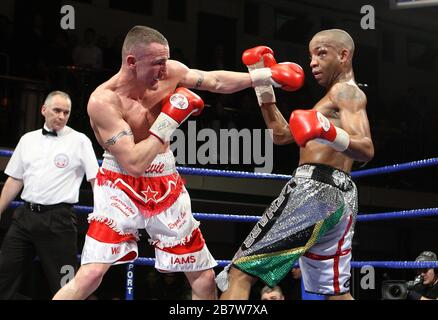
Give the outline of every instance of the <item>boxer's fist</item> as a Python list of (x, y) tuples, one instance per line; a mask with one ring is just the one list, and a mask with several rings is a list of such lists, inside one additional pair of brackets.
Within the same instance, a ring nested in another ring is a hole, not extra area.
[(173, 94), (169, 95), (164, 99), (162, 101), (162, 109), (160, 114), (150, 128), (149, 132), (159, 138), (163, 143), (169, 141), (171, 136), (177, 127), (191, 115), (199, 115), (202, 111), (204, 107), (204, 102), (198, 95), (187, 89), (179, 86)]
[(204, 107), (204, 103), (202, 99), (196, 94), (188, 89), (183, 87), (178, 87), (174, 93), (169, 95), (164, 99), (162, 101), (162, 108), (161, 112), (166, 114), (180, 124), (187, 118), (191, 115), (199, 115), (202, 111)]
[[(272, 49), (266, 46), (258, 46), (253, 48), (247, 49), (242, 55), (242, 61), (247, 67), (250, 72), (257, 69), (273, 66), (272, 65), (276, 64)], [(253, 86), (258, 100), (259, 105), (262, 105), (264, 103), (275, 103), (276, 101), (275, 94), (272, 86), (270, 83), (266, 85)]]
[(349, 145), (349, 135), (342, 129), (335, 126), (323, 115), (315, 110), (295, 110), (291, 115), (289, 122), (290, 131), (296, 143), (301, 147), (305, 147), (306, 143), (311, 140), (314, 140), (320, 143), (329, 145), (338, 151), (345, 151)]
[(250, 71), (259, 68), (268, 67), (272, 65), (277, 64), (273, 55), (274, 54), (272, 49), (266, 46), (259, 46), (245, 50), (242, 56), (242, 62), (247, 66)]
[(303, 85), (305, 76), (304, 77), (304, 72), (301, 66), (295, 63), (287, 62), (282, 63), (271, 66), (271, 70), (272, 76), (271, 80), (276, 83), (272, 84), (277, 87), (281, 87), (283, 90), (290, 91), (296, 91), (300, 89)]
[(251, 71), (250, 72), (253, 87), (268, 85), (272, 85), (275, 87), (280, 87), (285, 90), (290, 91), (295, 91), (299, 89), (303, 86), (304, 82), (304, 72), (302, 68), (297, 64), (289, 62), (284, 62), (286, 63), (275, 64), (267, 68), (256, 69)]

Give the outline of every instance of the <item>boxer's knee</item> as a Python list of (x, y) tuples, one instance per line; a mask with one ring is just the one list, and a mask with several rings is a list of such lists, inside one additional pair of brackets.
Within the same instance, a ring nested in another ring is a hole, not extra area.
[(82, 266), (81, 266), (75, 278), (76, 285), (80, 288), (87, 288), (97, 287), (101, 282), (105, 274), (111, 265), (107, 264), (87, 264)]
[(327, 296), (325, 296), (326, 301), (327, 300), (355, 300), (349, 292), (347, 293), (339, 295)]
[(188, 279), (192, 289), (192, 299), (215, 299), (217, 298), (215, 278), (215, 274), (212, 268), (207, 270), (200, 271), (194, 272), (187, 272), (186, 275)]
[(215, 273), (212, 268), (204, 272), (202, 276), (203, 276), (204, 280), (203, 281), (208, 288), (209, 291), (213, 291), (216, 290)]
[(252, 285), (257, 281), (257, 278), (254, 277), (246, 273), (245, 273), (238, 269), (232, 266), (229, 271), (229, 281), (233, 283), (248, 283)]

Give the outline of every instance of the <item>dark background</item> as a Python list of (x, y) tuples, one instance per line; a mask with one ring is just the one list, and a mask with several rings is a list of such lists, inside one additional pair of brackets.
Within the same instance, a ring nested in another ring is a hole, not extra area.
[[(22, 135), (41, 126), (40, 106), (45, 95), (52, 90), (64, 90), (72, 96), (73, 106), (69, 126), (88, 135), (93, 142), (97, 157), (101, 158), (102, 150), (97, 144), (89, 124), (86, 107), (89, 95), (95, 87), (116, 72), (120, 66), (120, 50), (124, 35), (134, 24), (143, 24), (156, 28), (168, 38), (171, 49), (171, 57), (192, 67), (206, 70), (221, 69), (246, 71), (240, 60), (241, 52), (247, 48), (263, 44), (271, 46), (275, 50), (277, 61), (294, 61), (303, 66), (307, 78), (305, 86), (297, 93), (276, 91), (278, 105), (287, 120), (293, 109), (312, 107), (325, 93), (316, 83), (310, 73), (307, 44), (314, 33), (327, 28), (343, 28), (351, 34), (356, 44), (354, 67), (356, 79), (368, 97), (368, 112), (375, 149), (375, 158), (364, 168), (370, 168), (435, 157), (438, 141), (436, 132), (438, 95), (436, 76), (438, 70), (437, 7), (391, 10), (388, 1), (330, 1), (206, 0), (200, 1), (178, 0), (118, 1), (114, 0), (42, 1), (7, 0), (0, 3), (0, 147), (13, 149)], [(357, 223), (354, 245), (354, 260), (412, 260), (424, 249), (438, 251), (434, 235), (437, 229), (437, 218), (431, 217)], [(358, 179), (360, 212), (370, 213), (435, 206), (437, 169), (430, 168)], [(198, 92), (209, 106), (197, 121), (197, 129), (265, 128), (252, 88), (232, 95), (220, 95)], [(274, 198), (271, 194), (252, 194), (248, 192), (220, 192), (192, 187), (193, 212), (216, 212), (259, 215)], [(253, 225), (242, 223), (223, 223), (204, 221), (201, 226), (208, 245), (216, 259), (230, 259)], [(83, 42), (83, 32), (90, 27), (96, 32), (95, 44), (102, 50), (103, 65), (98, 67), (82, 67), (75, 64), (72, 54), (75, 47)], [(409, 270), (377, 269), (375, 290), (360, 290), (360, 269), (353, 272), (353, 294), (360, 299), (380, 299), (379, 285), (383, 279), (412, 279), (414, 274)], [(97, 294), (101, 298), (123, 297), (125, 266), (116, 266), (109, 272)], [(298, 160), (298, 146), (274, 147), (274, 173), (291, 174)], [(177, 290), (159, 290), (155, 295), (147, 288), (152, 281), (146, 277), (152, 267), (139, 267), (136, 276), (136, 298), (169, 298), (168, 292), (185, 295)], [(49, 294), (39, 264), (35, 263), (22, 289), (35, 298), (48, 298)], [(60, 7), (70, 3), (75, 9), (75, 30), (60, 29)], [(360, 9), (365, 5), (371, 5), (375, 10), (375, 29), (362, 30)], [(156, 282), (167, 281), (167, 285), (188, 289), (182, 276), (162, 276), (154, 272), (151, 276)], [(253, 171), (254, 164), (242, 165), (208, 165), (203, 167)], [(80, 202), (84, 205), (92, 205), (92, 196), (88, 184), (84, 183)], [(140, 244), (140, 256), (153, 257), (153, 250), (147, 245), (146, 234)], [(12, 210), (7, 210), (0, 223), (1, 238), (7, 230)], [(87, 225), (82, 213), (79, 239), (82, 244)], [(288, 297), (292, 297), (289, 275), (283, 283)], [(2, 159), (2, 169), (8, 159)], [(8, 178), (3, 173), (1, 182)]]

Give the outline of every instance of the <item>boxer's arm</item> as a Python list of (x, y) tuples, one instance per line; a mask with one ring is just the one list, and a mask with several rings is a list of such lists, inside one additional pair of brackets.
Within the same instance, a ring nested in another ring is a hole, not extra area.
[(190, 69), (181, 63), (174, 61), (169, 61), (168, 66), (176, 71), (175, 73), (180, 77), (179, 85), (191, 89), (202, 90), (211, 92), (228, 94), (243, 90), (252, 86), (251, 78), (249, 73), (237, 72), (220, 70), (214, 71), (205, 71), (194, 69)]
[(16, 197), (23, 187), (23, 180), (20, 179), (16, 179), (12, 177), (9, 177), (4, 184), (3, 188), (1, 192), (0, 203), (0, 217), (1, 219), (1, 215), (4, 211), (9, 205)]
[(349, 134), (350, 142), (347, 150), (342, 152), (354, 160), (358, 161), (367, 162), (373, 158), (374, 154), (374, 148), (371, 136), (370, 128), (366, 110), (366, 97), (364, 93), (356, 87), (346, 84), (337, 84), (330, 89), (329, 97), (332, 101), (339, 109), (341, 124), (342, 128)]
[(272, 137), (274, 144), (281, 145), (292, 143), (294, 140), (289, 129), (289, 125), (284, 117), (277, 107), (275, 103), (264, 103), (261, 105), (261, 109), (263, 116), (264, 120), (266, 124), (267, 128), (272, 130)]
[(203, 71), (194, 69), (190, 69), (183, 80), (182, 80), (180, 84), (189, 88), (208, 91), (216, 93), (223, 93), (228, 94), (243, 90), (252, 86), (250, 75), (247, 73), (236, 72), (219, 70), (220, 71)]
[(100, 137), (103, 143), (103, 147), (109, 151), (129, 174), (135, 176), (140, 176), (151, 163), (158, 153), (163, 152), (163, 145), (158, 138), (152, 135), (142, 141), (135, 143), (133, 134), (128, 124), (123, 118), (119, 107), (121, 102), (117, 96), (111, 92), (106, 92), (97, 97), (91, 97), (88, 106), (88, 113), (93, 124), (94, 130), (97, 130)]

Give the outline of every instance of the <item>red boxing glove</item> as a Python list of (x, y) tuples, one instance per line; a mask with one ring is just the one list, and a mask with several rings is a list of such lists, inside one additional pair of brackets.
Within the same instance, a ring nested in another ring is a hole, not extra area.
[[(254, 70), (262, 68), (269, 67), (277, 63), (273, 55), (273, 50), (266, 46), (258, 46), (253, 48), (247, 49), (242, 55), (242, 61), (247, 67), (250, 73)], [(275, 94), (272, 86), (269, 82), (267, 85), (259, 85), (257, 86), (253, 85), (258, 101), (259, 105), (262, 105), (264, 103), (275, 103), (276, 101)]]
[(348, 148), (350, 140), (348, 133), (342, 129), (335, 126), (324, 116), (319, 112), (315, 110), (295, 110), (291, 115), (289, 122), (290, 130), (295, 141), (300, 147), (305, 147), (306, 143), (311, 140), (315, 140), (317, 142), (329, 145), (336, 150), (342, 152)]
[(273, 55), (274, 54), (272, 49), (266, 46), (258, 46), (247, 50), (242, 54), (242, 62), (247, 66), (250, 71), (259, 68), (268, 67), (272, 65), (277, 64)]
[(304, 72), (301, 66), (295, 63), (288, 62), (284, 62), (271, 67), (272, 76), (272, 80), (277, 83), (273, 86), (281, 86), (282, 89), (288, 91), (297, 91), (303, 86), (305, 77)]
[(164, 99), (162, 101), (162, 109), (160, 114), (150, 128), (149, 132), (158, 138), (164, 143), (170, 141), (171, 136), (177, 127), (191, 115), (199, 115), (202, 111), (204, 107), (204, 102), (197, 94), (183, 87), (178, 87), (174, 93), (169, 95)]
[(283, 62), (285, 63), (275, 64), (267, 68), (263, 68), (254, 70), (250, 72), (252, 81), (254, 87), (266, 85), (272, 85), (275, 87), (280, 87), (285, 90), (290, 91), (295, 91), (299, 89), (303, 86), (304, 82), (304, 72), (302, 68), (297, 64), (289, 62)]

